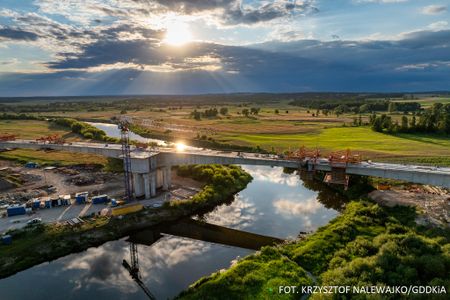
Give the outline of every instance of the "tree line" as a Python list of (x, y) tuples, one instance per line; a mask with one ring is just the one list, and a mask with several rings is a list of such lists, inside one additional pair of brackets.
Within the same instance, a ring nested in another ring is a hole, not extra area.
[(437, 133), (450, 134), (450, 104), (443, 105), (442, 103), (435, 103), (431, 108), (414, 113), (410, 119), (405, 115), (402, 116), (401, 121), (393, 121), (391, 116), (384, 114), (379, 115), (373, 114), (371, 115), (369, 120), (372, 130), (377, 132), (398, 133)]

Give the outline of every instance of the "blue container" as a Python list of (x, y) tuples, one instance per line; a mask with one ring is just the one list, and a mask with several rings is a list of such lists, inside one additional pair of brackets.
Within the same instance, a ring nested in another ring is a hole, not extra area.
[(78, 193), (75, 195), (75, 199), (77, 204), (82, 204), (86, 202), (88, 198), (88, 192), (84, 192), (82, 193)]
[(25, 164), (25, 167), (28, 168), (38, 168), (39, 165), (37, 163), (33, 162), (29, 162)]
[(98, 204), (105, 203), (109, 200), (108, 199), (107, 195), (101, 195), (93, 197), (92, 196), (92, 200), (91, 198), (93, 204)]
[(36, 208), (34, 209), (40, 208), (40, 201), (34, 201), (32, 204), (32, 208)]
[(2, 239), (2, 244), (6, 245), (10, 245), (12, 242), (12, 236), (10, 235), (4, 235), (3, 237), (2, 235), (1, 241)]
[(117, 205), (117, 203), (116, 199), (112, 199), (111, 201), (111, 205), (112, 207), (116, 207)]
[(51, 208), (51, 200), (46, 200), (45, 203), (45, 208)]
[(7, 213), (8, 217), (19, 215), (25, 215), (26, 213), (26, 211), (25, 206), (21, 205), (23, 206), (11, 206), (7, 208)]

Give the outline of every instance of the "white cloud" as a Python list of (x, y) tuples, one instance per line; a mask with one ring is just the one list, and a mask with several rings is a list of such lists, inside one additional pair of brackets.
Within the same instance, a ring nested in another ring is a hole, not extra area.
[(439, 14), (444, 12), (447, 11), (447, 7), (444, 5), (430, 5), (428, 6), (427, 6), (422, 9), (422, 13), (425, 14), (430, 15)]
[(315, 214), (319, 209), (324, 206), (314, 197), (307, 200), (299, 202), (290, 200), (283, 200), (285, 199), (278, 200), (273, 203), (277, 213), (280, 214), (290, 216), (299, 216), (307, 214)]
[(354, 0), (354, 2), (359, 3), (398, 3), (410, 1), (408, 0)]
[(446, 21), (440, 21), (432, 23), (427, 27), (433, 30), (438, 30), (447, 29), (448, 27), (448, 22)]

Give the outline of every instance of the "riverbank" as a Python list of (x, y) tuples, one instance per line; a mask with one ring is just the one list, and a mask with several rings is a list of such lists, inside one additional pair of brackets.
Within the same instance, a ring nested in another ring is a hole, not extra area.
[(134, 232), (165, 222), (169, 222), (212, 209), (219, 204), (226, 202), (236, 193), (245, 188), (248, 183), (252, 180), (251, 176), (239, 167), (233, 166), (206, 165), (185, 167), (188, 172), (179, 171), (178, 175), (188, 176), (197, 180), (201, 180), (206, 184), (200, 192), (188, 200), (171, 202), (160, 208), (145, 209), (138, 213), (126, 215), (121, 218), (94, 217), (90, 219), (86, 219), (84, 223), (77, 227), (67, 225), (43, 224), (9, 232), (13, 238), (12, 245), (0, 245), (0, 278), (4, 278), (38, 264), (56, 259), (72, 253), (80, 252), (92, 247), (96, 247), (106, 242), (124, 237)]
[[(450, 231), (438, 228), (432, 229), (416, 225), (414, 221), (416, 216), (415, 209), (406, 207), (382, 207), (370, 201), (361, 200), (350, 202), (339, 216), (304, 239), (275, 247), (265, 247), (258, 253), (248, 256), (234, 264), (230, 269), (202, 278), (177, 297), (181, 299), (297, 299), (302, 295), (301, 286), (373, 286), (426, 285), (443, 287), (449, 292), (450, 283)], [(283, 294), (279, 292), (279, 286), (298, 286), (299, 293)], [(348, 298), (361, 297), (361, 295), (349, 293), (345, 295), (334, 295)], [(310, 299), (320, 299), (325, 294), (312, 294)], [(447, 294), (437, 294), (435, 299), (445, 298)]]

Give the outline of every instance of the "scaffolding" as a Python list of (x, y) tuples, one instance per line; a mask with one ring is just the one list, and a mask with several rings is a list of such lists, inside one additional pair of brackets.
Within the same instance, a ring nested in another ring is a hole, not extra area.
[(4, 135), (0, 135), (0, 141), (12, 141), (16, 140), (16, 135), (10, 134), (2, 134)]
[(36, 142), (40, 143), (38, 142), (53, 144), (64, 144), (64, 139), (60, 137), (61, 136), (54, 134), (56, 135), (50, 135), (41, 137), (36, 139)]
[(346, 174), (346, 169), (349, 164), (356, 164), (361, 163), (362, 159), (361, 155), (357, 154), (353, 154), (350, 149), (343, 151), (338, 151), (330, 153), (328, 158), (331, 168), (331, 172), (327, 173), (324, 178), (324, 182), (332, 184), (344, 185), (344, 189), (347, 190), (349, 185), (350, 176)]
[(124, 167), (124, 175), (125, 197), (124, 201), (128, 202), (132, 201), (133, 197), (133, 186), (131, 170), (131, 156), (130, 151), (129, 128), (129, 123), (126, 121), (121, 121), (118, 126), (121, 133), (121, 145), (122, 155)]

